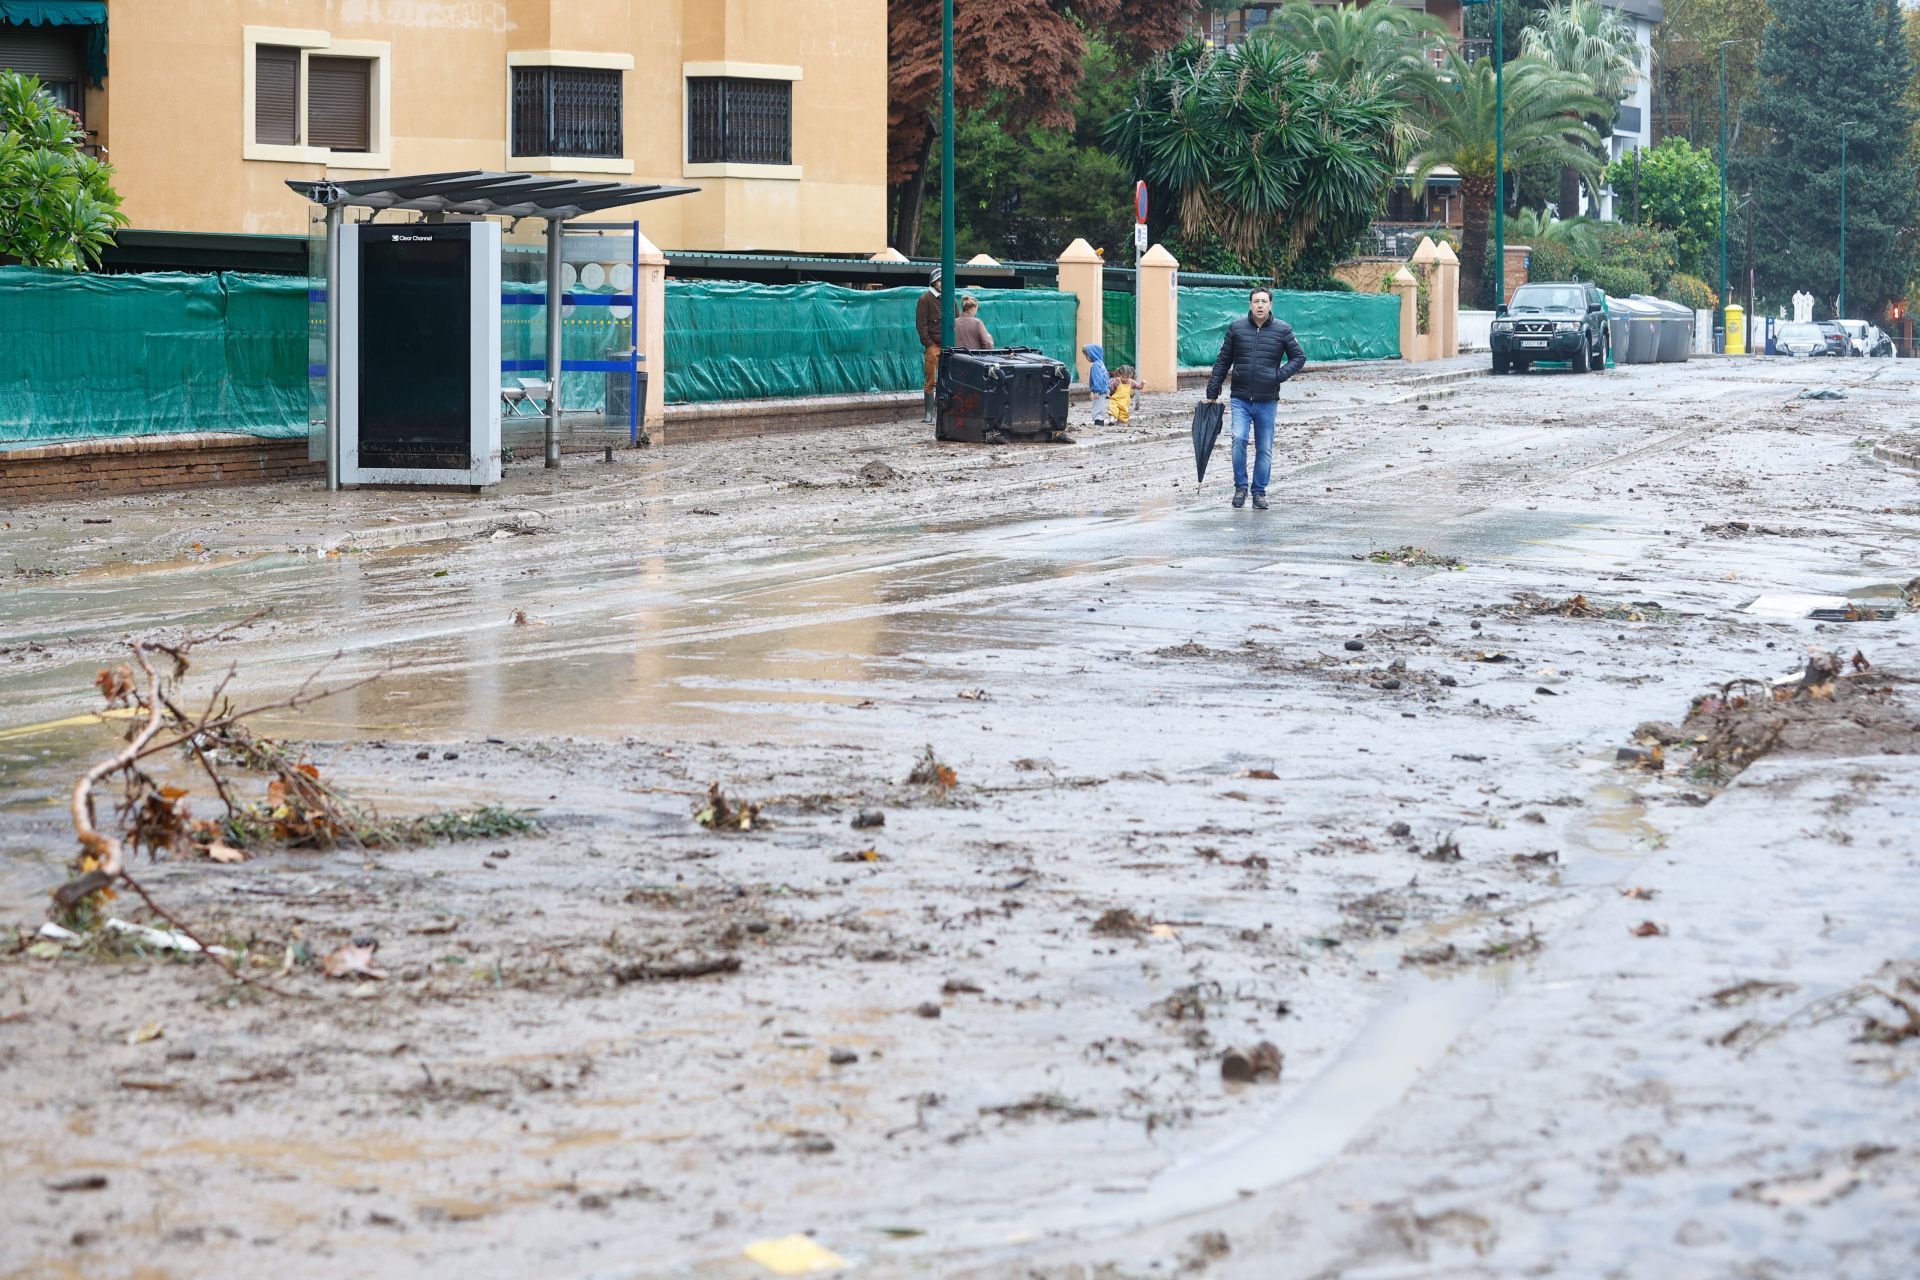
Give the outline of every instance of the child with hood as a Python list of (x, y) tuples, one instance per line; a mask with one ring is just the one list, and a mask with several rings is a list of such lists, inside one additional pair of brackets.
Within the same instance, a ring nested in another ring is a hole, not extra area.
[(1088, 382), (1091, 394), (1094, 426), (1106, 425), (1111, 381), (1109, 373), (1104, 363), (1103, 347), (1099, 344), (1086, 344), (1083, 348), (1083, 353), (1089, 362)]

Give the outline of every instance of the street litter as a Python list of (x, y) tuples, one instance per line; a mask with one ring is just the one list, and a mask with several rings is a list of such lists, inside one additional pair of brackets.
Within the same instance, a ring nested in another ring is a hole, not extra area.
[(718, 782), (710, 783), (705, 804), (696, 814), (696, 821), (700, 826), (715, 830), (730, 830), (749, 831), (754, 829), (760, 813), (760, 804), (747, 802), (730, 802), (721, 790)]
[(801, 1233), (785, 1237), (754, 1242), (745, 1247), (743, 1255), (778, 1276), (805, 1276), (841, 1269), (847, 1265), (844, 1259)]
[(355, 941), (342, 946), (327, 956), (323, 964), (323, 974), (328, 978), (362, 977), (383, 980), (388, 974), (374, 966), (374, 959), (379, 943), (370, 939)]
[(1805, 400), (1826, 401), (1844, 400), (1848, 397), (1843, 392), (1830, 388), (1815, 390), (1802, 390), (1796, 398)]
[(1264, 1079), (1278, 1082), (1282, 1072), (1283, 1054), (1271, 1042), (1261, 1041), (1250, 1052), (1230, 1047), (1224, 1052), (1221, 1062), (1221, 1075), (1224, 1080), (1237, 1083), (1248, 1083)]
[[(101, 923), (103, 928), (127, 935), (139, 943), (160, 949), (194, 953), (201, 952), (201, 945), (179, 930), (156, 928), (131, 922), (115, 917), (109, 917)], [(52, 922), (45, 922), (39, 928), (37, 936), (43, 939), (66, 943), (82, 942), (82, 935)], [(209, 948), (209, 954), (224, 956), (233, 954), (219, 945)]]

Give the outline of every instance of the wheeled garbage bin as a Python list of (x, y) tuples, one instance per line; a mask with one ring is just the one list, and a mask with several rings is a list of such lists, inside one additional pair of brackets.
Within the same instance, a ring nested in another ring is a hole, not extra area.
[(1616, 363), (1621, 365), (1654, 363), (1659, 357), (1660, 313), (1643, 298), (1636, 296), (1625, 298), (1609, 298), (1609, 308), (1612, 321)]
[(936, 387), (936, 440), (974, 443), (1047, 442), (1067, 439), (1068, 395), (1072, 374), (1066, 365), (1034, 349), (1019, 347), (989, 350), (946, 349), (940, 354)]
[(1636, 300), (1654, 308), (1659, 312), (1660, 326), (1660, 338), (1657, 358), (1658, 362), (1686, 362), (1691, 354), (1695, 336), (1696, 318), (1693, 310), (1675, 302), (1650, 296), (1637, 296)]

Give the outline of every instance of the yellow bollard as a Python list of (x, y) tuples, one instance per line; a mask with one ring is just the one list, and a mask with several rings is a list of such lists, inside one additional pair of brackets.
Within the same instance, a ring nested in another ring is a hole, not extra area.
[(1746, 355), (1746, 327), (1743, 307), (1737, 304), (1730, 304), (1724, 309), (1725, 337), (1725, 355)]

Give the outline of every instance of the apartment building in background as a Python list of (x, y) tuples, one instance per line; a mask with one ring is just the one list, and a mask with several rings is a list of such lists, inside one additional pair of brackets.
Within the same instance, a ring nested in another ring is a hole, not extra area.
[(240, 250), (243, 237), (305, 236), (310, 212), (285, 182), (478, 169), (699, 186), (699, 194), (636, 208), (644, 232), (665, 250), (870, 253), (886, 246), (887, 0), (222, 0), (221, 4), (154, 0), (6, 0), (0, 7), (0, 66), (35, 73), (75, 111), (115, 168), (131, 229), (121, 238), (131, 253), (191, 263), (201, 251)]

